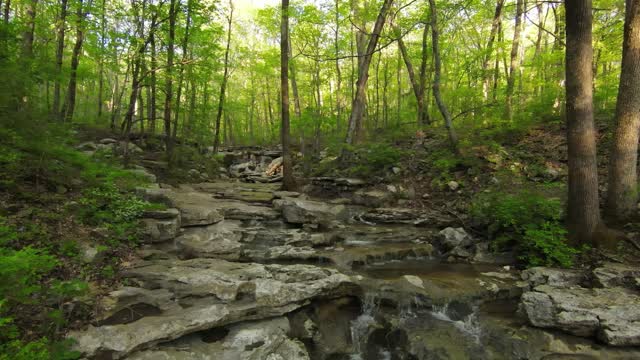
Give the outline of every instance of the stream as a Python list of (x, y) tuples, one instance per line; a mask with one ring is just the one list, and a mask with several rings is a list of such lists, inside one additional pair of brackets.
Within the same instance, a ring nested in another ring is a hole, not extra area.
[(279, 184), (223, 181), (172, 187), (164, 185), (139, 191), (146, 199), (166, 203), (172, 210), (154, 212), (145, 221), (150, 239), (138, 254), (139, 259), (124, 271), (127, 286), (104, 297), (95, 323), (86, 330), (71, 334), (77, 341), (77, 348), (89, 359), (251, 359), (284, 360), (307, 359), (331, 360), (472, 359), (541, 359), (638, 358), (640, 353), (636, 349), (603, 347), (587, 339), (531, 327), (518, 314), (517, 304), (521, 291), (518, 273), (511, 268), (492, 264), (471, 264), (443, 259), (436, 237), (442, 226), (427, 219), (418, 226), (406, 222), (406, 213), (397, 221), (386, 215), (384, 222), (362, 221), (358, 215), (369, 211), (367, 207), (337, 204), (295, 193), (279, 192)]

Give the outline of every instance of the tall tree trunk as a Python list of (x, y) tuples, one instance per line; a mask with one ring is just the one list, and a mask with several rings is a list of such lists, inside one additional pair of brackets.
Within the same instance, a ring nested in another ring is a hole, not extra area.
[(420, 86), (420, 80), (416, 74), (405, 44), (401, 37), (401, 32), (396, 26), (395, 31), (396, 35), (398, 38), (398, 45), (402, 55), (407, 70), (414, 94), (416, 98), (417, 104), (417, 125), (427, 125), (423, 122), (424, 118), (424, 99), (422, 95), (423, 91)]
[(193, 0), (188, 0), (187, 5), (185, 32), (181, 46), (182, 54), (182, 58), (180, 62), (177, 87), (176, 92), (176, 104), (174, 113), (173, 130), (172, 136), (174, 143), (176, 140), (182, 101), (182, 91), (184, 80), (184, 72), (185, 64), (188, 58), (188, 44), (191, 27), (191, 16), (193, 4)]
[(570, 239), (577, 243), (591, 243), (600, 221), (600, 216), (598, 192), (598, 179), (596, 153), (596, 131), (593, 120), (592, 77), (592, 60), (593, 56), (592, 41), (592, 0), (567, 0), (565, 4), (566, 10), (566, 98), (568, 157), (569, 178), (568, 183), (568, 217), (567, 221)]
[(230, 12), (228, 18), (228, 23), (227, 40), (225, 52), (224, 63), (224, 72), (221, 86), (217, 112), (216, 119), (216, 123), (214, 145), (214, 152), (218, 152), (220, 141), (220, 126), (224, 104), (229, 68), (229, 57), (231, 37), (232, 23), (233, 13), (234, 9), (232, 0), (230, 0), (229, 3), (230, 8)]
[(31, 0), (27, 2), (26, 11), (26, 20), (25, 29), (23, 33), (23, 46), (22, 53), (24, 58), (30, 60), (33, 54), (33, 47), (35, 27), (36, 13), (37, 5), (39, 0)]
[(60, 119), (60, 101), (62, 73), (62, 69), (65, 37), (66, 24), (67, 8), (68, 0), (61, 0), (60, 5), (60, 15), (57, 26), (57, 39), (55, 63), (55, 75), (53, 99), (53, 104), (51, 112), (53, 119)]
[(296, 69), (292, 54), (291, 40), (289, 37), (288, 41), (289, 61), (289, 73), (292, 92), (294, 99), (294, 110), (297, 118), (301, 118), (301, 108), (296, 77)]
[(521, 37), (523, 8), (523, 0), (516, 0), (516, 8), (515, 25), (510, 58), (510, 66), (507, 80), (506, 103), (506, 112), (507, 118), (511, 120), (513, 117), (513, 96), (515, 85), (515, 80), (519, 65), (519, 49)]
[(100, 37), (100, 47), (99, 68), (98, 98), (98, 111), (97, 116), (99, 120), (102, 118), (103, 106), (104, 72), (104, 64), (106, 41), (106, 0), (102, 0), (101, 14)]
[(488, 98), (489, 88), (489, 84), (491, 75), (488, 69), (490, 61), (492, 57), (494, 42), (500, 26), (502, 9), (504, 4), (504, 0), (497, 0), (493, 19), (490, 33), (482, 65), (483, 87), (483, 97), (486, 102)]
[[(77, 70), (79, 65), (80, 57), (84, 39), (84, 20), (89, 12), (83, 9), (83, 0), (78, 0), (78, 8), (76, 14), (77, 18), (76, 31), (76, 39), (72, 54), (70, 71), (70, 75), (66, 98), (62, 111), (64, 122), (71, 122), (72, 120), (75, 109), (77, 82)], [(88, 3), (86, 7), (88, 10), (92, 3)]]
[(173, 93), (173, 80), (174, 50), (176, 20), (178, 11), (178, 0), (171, 0), (169, 11), (169, 35), (167, 45), (167, 62), (165, 88), (164, 121), (165, 141), (166, 155), (170, 168), (173, 164), (173, 142), (171, 128)]
[(445, 125), (447, 130), (451, 148), (454, 153), (458, 153), (458, 139), (452, 124), (451, 116), (442, 98), (440, 89), (441, 69), (441, 61), (439, 49), (439, 33), (437, 19), (437, 12), (435, 0), (429, 0), (431, 15), (432, 49), (433, 47), (434, 65), (434, 69), (433, 92), (436, 103), (445, 121)]
[(335, 53), (336, 61), (335, 59), (336, 77), (336, 91), (335, 95), (336, 99), (336, 131), (338, 134), (341, 130), (342, 114), (342, 105), (341, 82), (341, 71), (339, 57), (339, 27), (340, 21), (339, 4), (339, 0), (335, 0), (335, 26), (334, 39)]
[(638, 199), (638, 179), (637, 175), (638, 147), (640, 124), (640, 65), (640, 0), (626, 0), (626, 10), (622, 61), (618, 95), (616, 107), (616, 119), (617, 125), (611, 153), (608, 194), (606, 203), (608, 215), (619, 220), (623, 220), (636, 212)]
[[(346, 140), (346, 144), (353, 145), (356, 134), (357, 124), (362, 122), (366, 101), (366, 90), (368, 78), (368, 70), (385, 22), (387, 15), (394, 0), (384, 0), (383, 4), (379, 13), (372, 32), (366, 51), (363, 55), (359, 68), (356, 89), (356, 94), (352, 104), (351, 113), (349, 119)], [(348, 155), (344, 151), (343, 155)]]
[(420, 123), (426, 125), (430, 123), (429, 113), (428, 106), (428, 97), (425, 95), (427, 91), (427, 70), (428, 52), (427, 45), (429, 30), (429, 25), (425, 22), (422, 37), (421, 61), (419, 79), (420, 97), (423, 105), (422, 108)]
[(289, 112), (289, 87), (288, 72), (289, 68), (288, 64), (289, 56), (289, 0), (282, 0), (281, 19), (280, 57), (281, 61), (280, 67), (281, 83), (281, 137), (283, 160), (283, 189), (288, 190), (292, 190), (296, 187), (295, 180), (293, 176), (292, 160), (290, 148), (290, 135)]
[(150, 39), (151, 55), (150, 65), (151, 69), (150, 78), (150, 89), (151, 95), (149, 103), (150, 110), (148, 114), (150, 122), (151, 134), (154, 135), (156, 130), (156, 123), (157, 119), (156, 110), (157, 86), (157, 78), (156, 74), (157, 68), (156, 49), (155, 38), (155, 34), (152, 34)]

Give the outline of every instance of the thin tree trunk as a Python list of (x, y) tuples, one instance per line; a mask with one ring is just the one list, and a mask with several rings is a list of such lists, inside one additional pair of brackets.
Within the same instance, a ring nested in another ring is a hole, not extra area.
[(387, 14), (394, 0), (384, 0), (383, 4), (376, 21), (365, 53), (363, 57), (361, 65), (359, 68), (358, 79), (356, 89), (356, 95), (353, 101), (348, 127), (346, 139), (346, 144), (352, 145), (356, 136), (357, 124), (362, 122), (366, 101), (366, 91), (369, 67), (386, 19)]
[(214, 145), (214, 153), (218, 152), (220, 141), (220, 125), (224, 104), (229, 68), (229, 57), (231, 37), (232, 23), (233, 13), (234, 9), (232, 0), (229, 1), (230, 11), (228, 21), (227, 41), (226, 45), (224, 61), (224, 72), (221, 86), (217, 112), (216, 119), (216, 123)]
[(338, 57), (339, 53), (339, 26), (340, 22), (339, 5), (339, 0), (335, 0), (335, 28), (334, 39), (335, 53), (336, 61), (335, 59), (336, 77), (337, 82), (336, 85), (336, 131), (338, 134), (341, 130), (342, 114), (342, 105), (341, 82), (341, 71), (339, 59)]
[(427, 125), (421, 121), (423, 121), (424, 107), (424, 99), (422, 95), (422, 90), (420, 87), (420, 79), (416, 76), (413, 65), (409, 56), (408, 51), (404, 42), (401, 37), (401, 32), (396, 26), (395, 32), (398, 37), (398, 45), (407, 70), (414, 94), (416, 98), (417, 104), (417, 125)]
[(637, 175), (638, 147), (640, 124), (640, 65), (640, 0), (626, 0), (626, 10), (622, 61), (618, 95), (616, 107), (616, 119), (617, 125), (611, 153), (609, 184), (607, 198), (607, 207), (608, 215), (618, 220), (624, 220), (637, 211), (638, 193), (638, 179)]
[(292, 190), (296, 188), (295, 180), (293, 176), (292, 159), (290, 149), (290, 135), (289, 112), (289, 90), (288, 86), (289, 82), (288, 78), (289, 42), (289, 0), (282, 0), (281, 19), (280, 57), (281, 61), (280, 67), (281, 77), (281, 131), (281, 136), (283, 159), (283, 189), (288, 190)]
[(64, 47), (66, 24), (67, 8), (68, 0), (61, 0), (60, 5), (60, 18), (58, 19), (57, 30), (57, 40), (55, 64), (55, 75), (53, 99), (53, 104), (51, 114), (54, 119), (60, 119), (60, 102), (62, 70)]
[(71, 122), (73, 118), (73, 114), (75, 110), (77, 82), (77, 72), (80, 60), (80, 57), (84, 39), (84, 20), (92, 3), (86, 4), (87, 11), (84, 10), (83, 5), (83, 0), (78, 0), (78, 8), (76, 14), (77, 18), (76, 31), (76, 39), (72, 53), (70, 75), (66, 98), (62, 111), (64, 122)]
[(510, 58), (510, 66), (507, 80), (506, 103), (506, 112), (507, 118), (511, 120), (513, 117), (513, 96), (515, 85), (516, 75), (519, 65), (518, 57), (519, 59), (519, 48), (521, 36), (523, 7), (523, 0), (516, 0), (516, 8), (515, 25)]
[(173, 144), (171, 128), (173, 93), (173, 83), (172, 72), (173, 74), (175, 31), (177, 14), (178, 12), (178, 0), (171, 0), (169, 12), (169, 36), (167, 46), (167, 63), (165, 87), (164, 121), (166, 155), (170, 168), (173, 164)]
[(187, 5), (185, 32), (181, 46), (182, 54), (182, 59), (180, 63), (178, 78), (178, 82), (176, 92), (176, 104), (174, 113), (173, 130), (172, 136), (174, 143), (177, 136), (177, 132), (182, 101), (182, 89), (184, 81), (184, 72), (185, 64), (188, 58), (188, 44), (191, 27), (191, 15), (193, 3), (192, 0), (188, 0)]
[(483, 97), (486, 102), (488, 98), (489, 86), (489, 82), (491, 77), (488, 70), (493, 51), (494, 43), (497, 34), (499, 30), (501, 19), (501, 15), (503, 6), (505, 0), (497, 0), (491, 29), (488, 42), (487, 43), (486, 52), (483, 61), (482, 65), (483, 87)]
[(577, 243), (591, 243), (595, 232), (600, 223), (600, 216), (598, 192), (598, 179), (596, 153), (596, 131), (593, 120), (592, 77), (592, 60), (593, 56), (592, 41), (592, 5), (591, 0), (566, 0), (566, 87), (568, 162), (569, 177), (568, 184), (568, 217), (567, 221), (570, 239)]
[(442, 98), (440, 90), (441, 66), (441, 60), (439, 50), (439, 33), (437, 19), (437, 12), (435, 0), (429, 0), (431, 15), (432, 44), (434, 60), (434, 69), (433, 92), (436, 103), (445, 121), (445, 125), (447, 130), (452, 151), (457, 154), (458, 152), (458, 139), (452, 124), (451, 116)]
[(104, 78), (104, 62), (106, 42), (106, 1), (108, 0), (103, 0), (101, 9), (100, 42), (100, 47), (99, 68), (98, 100), (98, 114), (97, 116), (99, 120), (102, 118), (103, 106), (103, 100)]
[(292, 91), (294, 99), (294, 110), (297, 118), (301, 118), (301, 108), (296, 77), (296, 70), (292, 54), (291, 40), (289, 37), (288, 41), (289, 61), (289, 73)]
[(156, 74), (157, 64), (156, 53), (155, 34), (152, 34), (150, 39), (151, 55), (150, 68), (151, 66), (150, 83), (150, 87), (151, 97), (149, 103), (150, 111), (148, 115), (150, 119), (151, 134), (154, 135), (156, 130), (156, 125), (157, 117), (156, 110), (157, 88), (157, 78)]
[(421, 61), (419, 79), (420, 98), (422, 103), (422, 110), (420, 122), (421, 124), (428, 125), (430, 122), (428, 107), (428, 97), (424, 96), (427, 90), (427, 69), (428, 53), (427, 45), (429, 29), (429, 25), (425, 22), (422, 37)]

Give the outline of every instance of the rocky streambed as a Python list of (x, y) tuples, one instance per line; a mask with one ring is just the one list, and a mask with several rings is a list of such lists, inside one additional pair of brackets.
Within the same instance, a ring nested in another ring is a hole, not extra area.
[[(431, 211), (381, 207), (385, 195), (363, 189), (361, 182), (342, 179), (335, 183), (342, 199), (318, 201), (303, 194), (279, 191), (279, 183), (207, 182), (174, 187), (163, 185), (138, 191), (144, 198), (165, 203), (169, 210), (149, 212), (143, 222), (148, 242), (139, 250), (138, 259), (125, 270), (126, 285), (101, 299), (96, 319), (88, 329), (70, 334), (85, 357), (97, 359), (263, 359), (273, 360), (318, 359), (555, 359), (592, 358), (625, 359), (640, 358), (640, 305), (638, 298), (639, 274), (633, 268), (610, 264), (586, 273), (540, 268), (520, 273), (503, 263), (509, 261), (509, 254), (490, 254), (487, 244), (471, 238), (452, 217)], [(345, 202), (343, 195), (350, 192), (356, 195)], [(321, 179), (323, 187), (331, 181)]]

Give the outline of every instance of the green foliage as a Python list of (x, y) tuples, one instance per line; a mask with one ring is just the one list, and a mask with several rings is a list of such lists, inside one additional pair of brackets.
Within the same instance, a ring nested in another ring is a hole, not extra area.
[(0, 297), (9, 300), (9, 304), (18, 303), (26, 303), (32, 301), (32, 295), (43, 288), (39, 282), (40, 278), (57, 266), (58, 262), (55, 257), (42, 250), (27, 247), (20, 250), (13, 250), (4, 248), (0, 249), (0, 262), (2, 265), (0, 268)]
[(408, 154), (405, 151), (385, 143), (373, 143), (353, 148), (353, 152), (358, 162), (350, 170), (352, 175), (365, 177), (375, 175), (385, 175), (384, 172), (397, 165), (402, 158)]
[(548, 266), (557, 265), (564, 267), (572, 266), (574, 257), (579, 251), (566, 244), (566, 230), (562, 224), (563, 217), (562, 204), (558, 199), (547, 198), (530, 190), (515, 194), (496, 192), (480, 195), (472, 202), (471, 214), (478, 221), (486, 226), (495, 248), (502, 248), (513, 247), (521, 260), (530, 266), (544, 265)]

